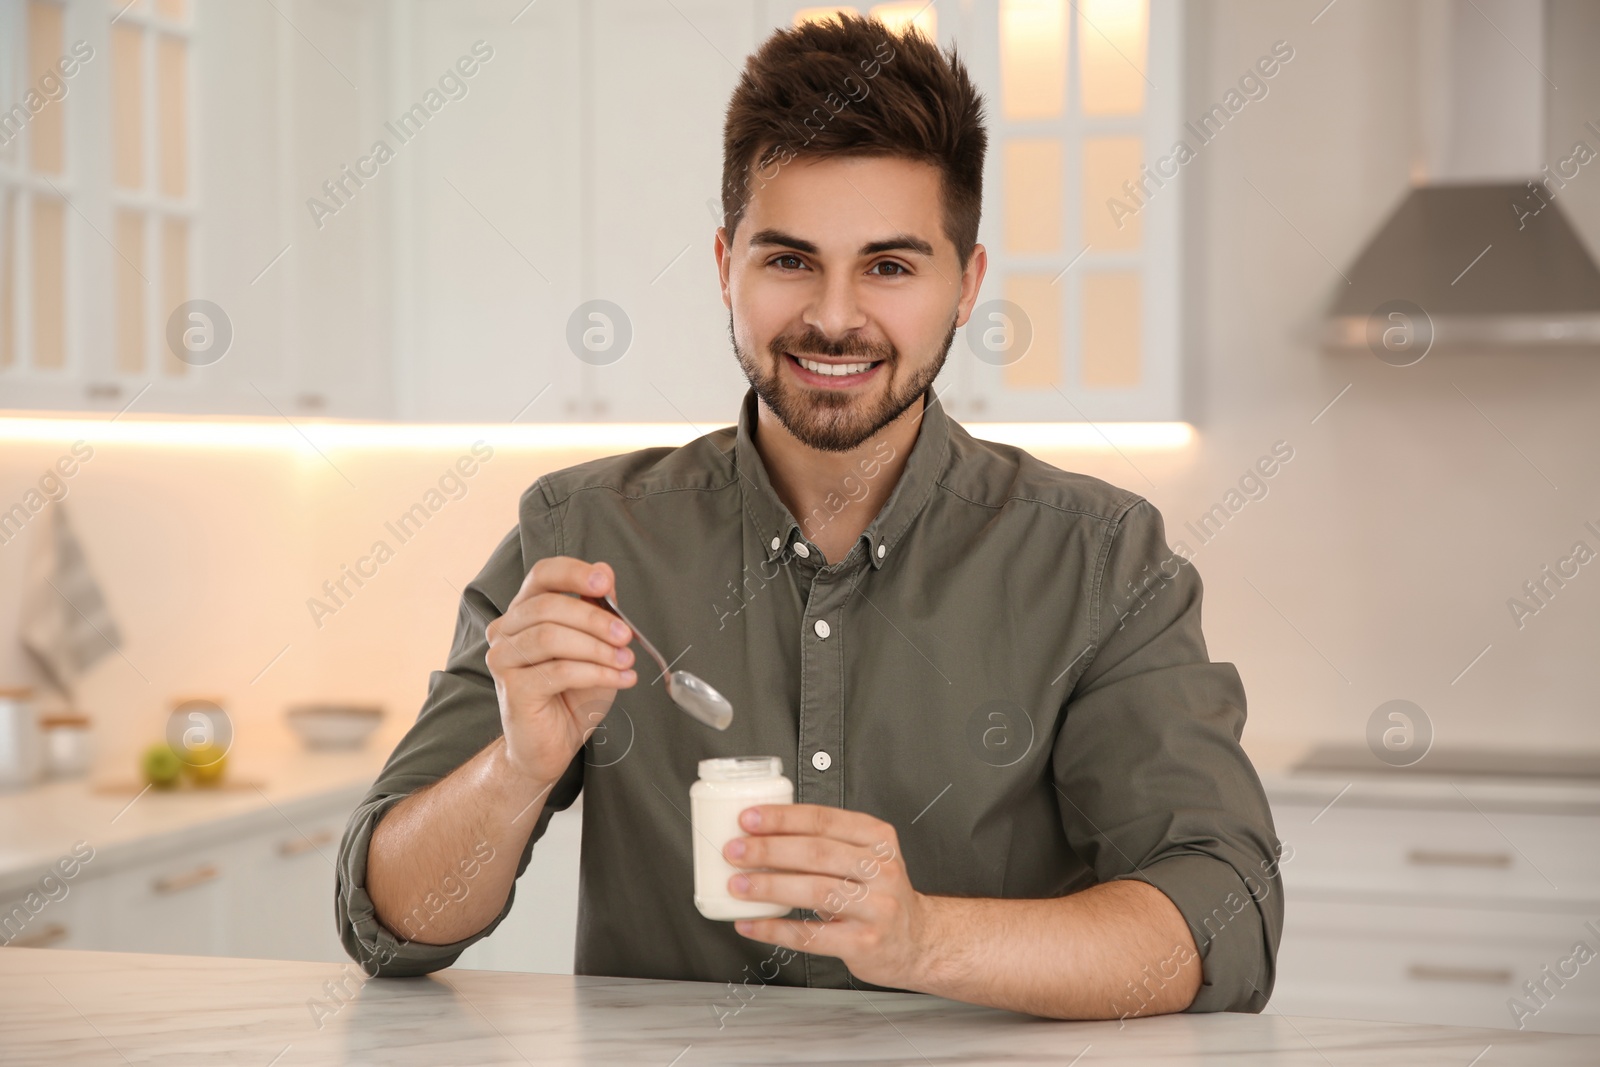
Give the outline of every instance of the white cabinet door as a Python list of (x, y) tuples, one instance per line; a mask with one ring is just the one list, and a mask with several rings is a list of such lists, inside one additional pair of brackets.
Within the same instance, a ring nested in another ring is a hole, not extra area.
[(1600, 867), (1592, 847), (1600, 820), (1593, 812), (1450, 804), (1421, 805), (1353, 798), (1333, 805), (1306, 803), (1298, 796), (1273, 800), (1273, 822), (1290, 851), (1282, 862), (1286, 912), (1273, 1009), (1291, 1015), (1600, 1033), (1600, 981), (1592, 973), (1600, 930), (1588, 924), (1600, 903)]
[(342, 803), (319, 813), (294, 817), (294, 825), (253, 835), (231, 848), (231, 865), (239, 874), (232, 882), (225, 923), (226, 939), (221, 952), (238, 957), (337, 962), (349, 959), (338, 938), (335, 915), (335, 866), (341, 836), (350, 808)]
[(1591, 955), (1600, 941), (1585, 923), (1585, 914), (1443, 907), (1414, 904), (1345, 903), (1290, 896), (1272, 1008), (1283, 1014), (1600, 1034), (1600, 978), (1591, 972), (1600, 961), (1573, 950), (1582, 941)]
[(632, 334), (626, 352), (609, 363), (598, 358), (583, 366), (585, 404), (572, 418), (680, 423), (688, 419), (705, 431), (737, 420), (737, 402), (747, 387), (730, 345), (714, 260), (714, 233), (721, 221), (722, 122), (744, 58), (755, 43), (754, 5), (725, 0), (665, 4), (654, 0), (602, 0), (589, 6), (584, 36), (584, 91), (593, 120), (586, 130), (586, 180), (583, 200), (586, 300), (606, 300), (622, 310), (614, 329)]
[(222, 948), (229, 890), (238, 873), (229, 862), (228, 849), (218, 842), (209, 842), (168, 854), (164, 859), (130, 866), (109, 875), (104, 881), (110, 914), (96, 948), (113, 951), (199, 955), (217, 955)]
[(33, 888), (8, 893), (0, 898), (0, 943), (12, 947), (90, 949), (101, 947), (104, 920), (109, 904), (105, 878), (93, 878), (86, 869), (71, 879), (36, 884)]
[(543, 838), (535, 845), (529, 866), (517, 883), (512, 909), (494, 933), (463, 952), (456, 966), (471, 969), (567, 974), (573, 973), (578, 901), (578, 880), (582, 825), (580, 803), (554, 815)]
[(582, 139), (590, 135), (579, 102), (579, 2), (537, 3), (509, 13), (501, 2), (459, 0), (455, 2), (398, 4), (390, 9), (397, 66), (389, 91), (392, 115), (401, 115), (445, 80), (461, 96), (446, 103), (398, 152), (385, 177), (394, 206), (389, 232), (394, 243), (392, 308), (398, 418), (431, 421), (542, 422), (573, 418), (583, 365), (568, 348), (566, 323), (582, 299), (579, 199), (584, 185)]

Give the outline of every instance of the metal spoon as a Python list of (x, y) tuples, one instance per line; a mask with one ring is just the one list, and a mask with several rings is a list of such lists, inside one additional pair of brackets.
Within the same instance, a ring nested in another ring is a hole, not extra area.
[(669, 671), (668, 663), (635, 625), (620, 611), (611, 593), (603, 597), (584, 596), (583, 599), (613, 613), (630, 628), (634, 636), (660, 667), (665, 680), (668, 694), (681, 709), (699, 721), (718, 730), (726, 730), (733, 720), (732, 704), (710, 685), (692, 673), (682, 670)]

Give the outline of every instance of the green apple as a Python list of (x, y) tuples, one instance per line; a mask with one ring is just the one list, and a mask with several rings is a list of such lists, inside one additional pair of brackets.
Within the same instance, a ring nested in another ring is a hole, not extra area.
[(160, 789), (174, 788), (179, 782), (183, 764), (178, 756), (167, 743), (162, 742), (151, 746), (144, 752), (141, 763), (144, 780), (150, 785)]

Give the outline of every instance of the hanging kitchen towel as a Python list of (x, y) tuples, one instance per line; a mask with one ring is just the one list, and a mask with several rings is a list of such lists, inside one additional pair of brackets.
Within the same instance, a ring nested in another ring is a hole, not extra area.
[(64, 502), (56, 502), (50, 509), (46, 527), (35, 540), (24, 579), (20, 641), (35, 658), (57, 688), (69, 696), (77, 680), (104, 656), (121, 648), (122, 637), (69, 522)]

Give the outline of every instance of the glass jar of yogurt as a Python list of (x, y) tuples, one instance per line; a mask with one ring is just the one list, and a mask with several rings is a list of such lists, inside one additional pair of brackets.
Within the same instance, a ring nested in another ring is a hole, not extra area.
[(699, 778), (690, 789), (694, 868), (694, 899), (697, 909), (708, 919), (732, 921), (737, 919), (783, 917), (793, 910), (786, 904), (738, 899), (728, 892), (728, 879), (742, 870), (761, 870), (765, 868), (736, 868), (724, 858), (723, 849), (732, 837), (747, 836), (738, 823), (740, 813), (750, 806), (765, 804), (789, 804), (794, 802), (794, 783), (783, 774), (780, 757), (753, 756), (701, 760), (698, 764)]

